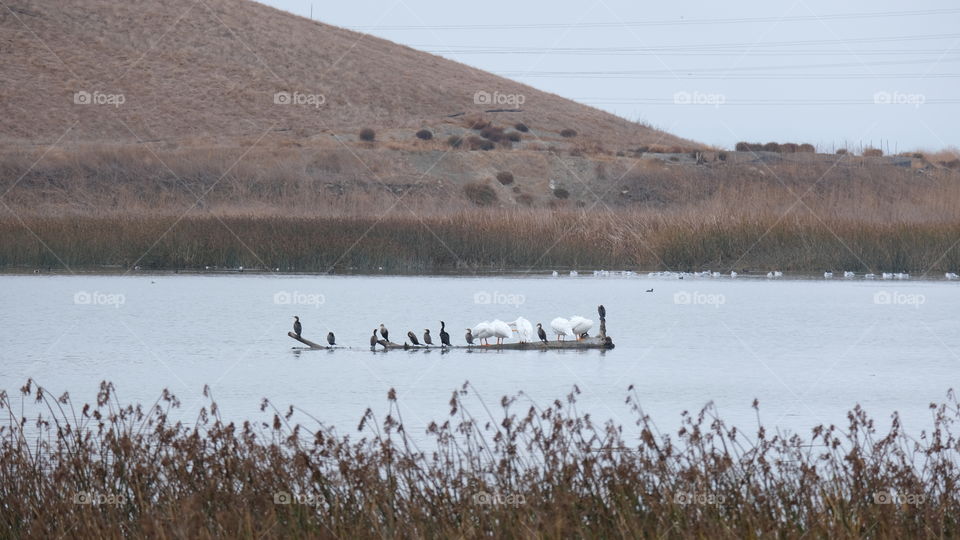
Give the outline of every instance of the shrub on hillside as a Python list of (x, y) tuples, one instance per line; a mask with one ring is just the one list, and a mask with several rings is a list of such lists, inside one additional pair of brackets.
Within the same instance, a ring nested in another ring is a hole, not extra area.
[(467, 142), (470, 150), (481, 150), (488, 151), (494, 149), (495, 145), (492, 141), (486, 140), (480, 137), (472, 136), (467, 139)]
[(491, 125), (484, 128), (480, 131), (480, 136), (484, 138), (493, 142), (500, 142), (504, 136), (504, 132), (502, 128), (496, 127)]
[(528, 194), (522, 194), (515, 198), (516, 202), (524, 206), (529, 207), (533, 205), (533, 197)]
[(783, 153), (795, 153), (799, 151), (799, 146), (795, 143), (784, 143), (780, 145), (780, 151)]
[(422, 129), (416, 132), (416, 137), (422, 140), (430, 140), (434, 137), (433, 136), (432, 132), (426, 129)]
[(742, 152), (746, 152), (750, 151), (750, 143), (744, 142), (742, 141), (735, 144), (735, 151)]
[(778, 143), (774, 142), (769, 142), (765, 144), (762, 147), (764, 151), (773, 152), (780, 152), (780, 146)]
[(514, 142), (520, 142), (522, 137), (521, 138), (521, 134), (515, 131), (513, 131), (506, 134), (506, 137), (509, 141)]
[(562, 130), (561, 129), (560, 135), (565, 138), (569, 138), (576, 137), (578, 133), (577, 132), (576, 130), (570, 128), (566, 128)]
[(883, 150), (876, 148), (868, 148), (863, 151), (863, 157), (883, 157)]
[(553, 190), (553, 195), (559, 199), (567, 199), (570, 195), (569, 191), (563, 188), (557, 188)]
[(470, 116), (465, 119), (465, 126), (473, 130), (478, 130), (478, 131), (490, 126), (491, 122), (487, 120), (480, 116)]
[(843, 148), (836, 150), (836, 154), (839, 155), (843, 155), (848, 153), (848, 150), (844, 148)]
[(447, 138), (447, 144), (453, 148), (459, 148), (463, 142), (463, 138), (456, 135), (452, 135)]
[(509, 185), (514, 182), (514, 178), (513, 174), (507, 171), (501, 171), (496, 174), (496, 178), (500, 184), (505, 185)]
[(807, 143), (802, 143), (804, 144), (800, 144), (798, 148), (798, 152), (803, 153), (814, 153), (816, 152), (816, 148), (811, 144)]
[(527, 125), (521, 122), (516, 124), (514, 126), (517, 131), (525, 133), (529, 131), (529, 129)]
[(370, 128), (363, 128), (359, 133), (359, 138), (364, 141), (371, 142), (375, 140), (376, 135), (374, 130)]
[(497, 195), (494, 189), (489, 185), (478, 183), (469, 183), (464, 186), (464, 192), (467, 198), (473, 203), (479, 206), (488, 206), (492, 205), (498, 201)]

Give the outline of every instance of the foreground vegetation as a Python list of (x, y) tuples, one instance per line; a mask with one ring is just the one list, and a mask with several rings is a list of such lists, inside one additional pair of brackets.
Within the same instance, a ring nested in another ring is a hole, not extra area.
[(73, 270), (109, 267), (156, 269), (255, 269), (289, 271), (402, 271), (548, 270), (558, 268), (634, 268), (673, 270), (760, 271), (777, 270), (798, 271), (850, 270), (860, 272), (955, 272), (960, 266), (960, 220), (934, 221), (867, 222), (843, 217), (807, 215), (746, 214), (706, 215), (659, 212), (514, 212), (476, 211), (450, 215), (363, 217), (197, 216), (179, 217), (149, 216), (0, 218), (0, 268)]
[[(428, 425), (429, 448), (421, 448), (405, 429), (399, 401), (391, 389), (387, 416), (380, 418), (367, 409), (356, 436), (344, 436), (321, 424), (310, 428), (289, 423), (296, 409), (278, 410), (265, 399), (260, 409), (273, 411), (272, 423), (238, 425), (222, 420), (213, 397), (190, 427), (170, 419), (179, 401), (166, 391), (150, 409), (121, 405), (111, 384), (102, 383), (96, 404), (76, 408), (66, 393), (58, 399), (29, 381), (18, 398), (0, 393), (9, 421), (0, 431), (0, 537), (39, 537), (66, 532), (75, 537), (232, 537), (255, 538), (306, 537), (570, 537), (749, 538), (774, 535), (780, 538), (941, 538), (960, 534), (959, 440), (952, 432), (960, 418), (956, 399), (951, 392), (948, 403), (931, 406), (934, 428), (915, 439), (902, 432), (897, 415), (884, 435), (859, 406), (849, 413), (847, 427), (819, 426), (806, 438), (769, 431), (760, 424), (749, 432), (725, 425), (709, 406), (696, 415), (684, 415), (683, 427), (673, 434), (660, 433), (631, 388), (626, 399), (636, 413), (635, 426), (602, 425), (577, 411), (577, 390), (544, 408), (522, 395), (502, 399), (496, 412), (471, 397), (469, 384), (452, 394), (448, 419)], [(34, 399), (45, 413), (29, 419), (13, 411), (18, 401)]]

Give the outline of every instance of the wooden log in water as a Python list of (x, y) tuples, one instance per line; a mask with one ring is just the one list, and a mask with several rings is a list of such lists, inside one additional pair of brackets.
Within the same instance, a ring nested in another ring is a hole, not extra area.
[(301, 336), (297, 336), (294, 332), (288, 332), (288, 336), (306, 345), (312, 349), (332, 349), (337, 347), (333, 346), (329, 346), (321, 345), (306, 339)]
[(407, 343), (401, 344), (380, 340), (378, 351), (381, 347), (385, 350), (412, 350), (445, 349), (494, 350), (577, 350), (600, 349), (610, 349), (615, 348), (612, 340), (605, 336), (595, 336), (577, 340), (551, 341), (543, 342), (539, 341), (533, 342), (510, 342), (499, 345), (492, 343), (488, 345), (454, 345), (449, 347), (420, 345), (416, 346)]

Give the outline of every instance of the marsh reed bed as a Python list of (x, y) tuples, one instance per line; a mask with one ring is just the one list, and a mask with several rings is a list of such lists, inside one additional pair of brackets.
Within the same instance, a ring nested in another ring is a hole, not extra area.
[[(405, 429), (402, 402), (391, 389), (384, 416), (367, 409), (354, 434), (341, 434), (314, 419), (309, 426), (290, 423), (304, 411), (263, 401), (261, 408), (272, 422), (224, 422), (211, 394), (190, 426), (169, 419), (180, 402), (166, 391), (150, 408), (122, 404), (113, 386), (103, 382), (95, 404), (76, 406), (66, 393), (58, 398), (29, 380), (18, 395), (0, 394), (0, 403), (9, 420), (0, 432), (0, 536), (38, 537), (65, 534), (75, 537), (402, 538), (470, 537), (539, 538), (601, 537), (658, 538), (862, 538), (944, 538), (960, 534), (960, 509), (957, 424), (960, 412), (952, 391), (944, 404), (931, 404), (932, 429), (912, 437), (904, 432), (895, 413), (886, 432), (858, 406), (849, 412), (847, 426), (816, 426), (806, 436), (782, 434), (759, 423), (749, 428), (727, 426), (709, 405), (696, 414), (684, 414), (681, 428), (672, 434), (660, 432), (631, 387), (624, 395), (636, 415), (633, 425), (603, 423), (577, 411), (577, 387), (564, 399), (538, 405), (523, 394), (502, 398), (497, 405), (482, 402), (468, 382), (452, 393), (446, 417), (430, 424), (421, 447)], [(28, 400), (45, 412), (28, 418), (21, 411)]]
[(0, 267), (7, 270), (128, 268), (201, 270), (205, 268), (335, 272), (380, 270), (398, 272), (508, 270), (545, 270), (568, 268), (672, 270), (803, 271), (850, 270), (861, 272), (955, 272), (960, 266), (960, 220), (928, 220), (870, 221), (844, 216), (768, 212), (610, 211), (597, 209), (589, 212), (533, 210), (526, 212), (485, 210), (418, 216), (400, 213), (382, 217), (242, 215), (134, 216), (0, 216)]

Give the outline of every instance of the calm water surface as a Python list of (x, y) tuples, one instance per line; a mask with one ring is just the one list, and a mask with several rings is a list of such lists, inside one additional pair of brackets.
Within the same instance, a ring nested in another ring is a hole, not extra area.
[[(152, 403), (165, 387), (182, 399), (185, 418), (193, 418), (201, 405), (203, 384), (209, 384), (225, 418), (269, 420), (259, 409), (260, 398), (269, 398), (283, 408), (292, 403), (343, 432), (353, 432), (367, 406), (383, 417), (388, 389), (396, 388), (409, 432), (420, 435), (428, 422), (445, 418), (451, 392), (469, 379), (490, 407), (519, 390), (542, 405), (566, 395), (575, 384), (581, 389), (579, 410), (629, 425), (634, 421), (624, 403), (628, 385), (635, 385), (645, 409), (663, 430), (677, 427), (682, 410), (696, 411), (712, 400), (728, 423), (747, 428), (756, 425), (751, 400), (759, 398), (764, 423), (803, 433), (818, 423), (845, 425), (845, 412), (859, 402), (887, 429), (890, 412), (900, 411), (908, 430), (917, 431), (930, 425), (929, 402), (944, 399), (947, 389), (960, 386), (960, 322), (957, 317), (960, 289), (957, 283), (910, 281), (623, 278), (567, 277), (374, 277), (137, 275), (133, 276), (0, 276), (0, 387), (12, 393), (31, 376), (55, 393), (69, 391), (75, 401), (93, 401), (100, 380), (114, 381), (122, 401)], [(370, 331), (383, 321), (397, 342), (410, 329), (419, 335), (429, 326), (438, 342), (439, 320), (445, 320), (455, 344), (463, 344), (464, 329), (481, 320), (526, 318), (546, 325), (555, 316), (583, 315), (595, 319), (599, 302), (608, 308), (608, 332), (617, 344), (614, 351), (369, 352)], [(288, 336), (294, 314), (302, 318), (305, 336), (319, 343), (330, 329), (349, 350), (300, 351)]]

